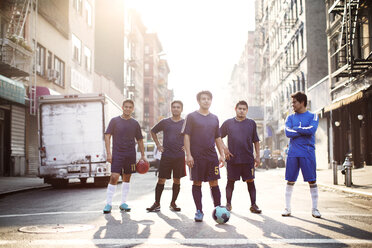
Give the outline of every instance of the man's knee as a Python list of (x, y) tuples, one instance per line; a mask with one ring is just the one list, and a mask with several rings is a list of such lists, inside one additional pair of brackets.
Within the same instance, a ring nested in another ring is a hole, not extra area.
[(193, 181), (193, 185), (197, 186), (201, 186), (202, 182), (203, 181)]
[(165, 178), (159, 178), (158, 180), (158, 184), (165, 184), (166, 180)]
[(247, 179), (246, 182), (249, 183), (254, 182), (254, 179)]
[(218, 186), (218, 181), (216, 180), (212, 180), (214, 181), (209, 181), (210, 187), (213, 187)]
[(176, 184), (180, 184), (180, 178), (173, 178), (173, 183)]
[(123, 182), (129, 183), (130, 182), (131, 174), (123, 174), (122, 176)]
[(119, 173), (111, 173), (109, 184), (114, 185), (116, 185), (119, 179), (120, 175)]

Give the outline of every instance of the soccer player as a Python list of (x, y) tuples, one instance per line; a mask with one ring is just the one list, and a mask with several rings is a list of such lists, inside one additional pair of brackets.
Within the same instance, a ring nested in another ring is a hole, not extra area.
[[(153, 205), (146, 210), (150, 212), (155, 212), (160, 210), (160, 201), (166, 180), (171, 178), (172, 170), (173, 172), (173, 183), (172, 192), (173, 190), (172, 199), (170, 204), (170, 208), (173, 212), (182, 210), (175, 204), (180, 190), (180, 179), (186, 175), (185, 168), (185, 154), (183, 150), (184, 143), (183, 142), (183, 137), (181, 132), (184, 121), (181, 117), (181, 115), (183, 108), (183, 102), (176, 100), (171, 103), (171, 107), (172, 117), (162, 120), (151, 129), (151, 135), (157, 146), (157, 149), (162, 152), (159, 169), (158, 181), (155, 190), (155, 201)], [(163, 131), (163, 147), (160, 143), (157, 136), (157, 133)]]
[[(198, 111), (193, 112), (187, 115), (182, 131), (186, 153), (186, 162), (190, 169), (190, 177), (193, 182), (192, 191), (193, 197), (196, 207), (196, 213), (194, 219), (197, 223), (203, 221), (204, 214), (202, 208), (202, 193), (201, 188), (202, 182), (209, 182), (212, 197), (213, 197), (214, 206), (220, 206), (221, 193), (218, 184), (218, 180), (220, 177), (219, 165), (223, 166), (225, 156), (223, 149), (224, 146), (222, 142), (219, 127), (219, 122), (217, 116), (209, 112), (212, 100), (212, 94), (208, 91), (202, 91), (197, 94), (197, 101), (200, 107)], [(218, 158), (215, 148), (216, 144), (221, 158)]]
[[(103, 213), (110, 213), (112, 209), (112, 199), (115, 192), (117, 183), (120, 176), (122, 173), (122, 201), (120, 207), (119, 205), (120, 210), (129, 212), (131, 210), (126, 203), (126, 199), (129, 189), (131, 174), (136, 172), (136, 160), (135, 141), (136, 139), (141, 153), (141, 160), (147, 162), (145, 157), (144, 150), (143, 136), (142, 135), (139, 123), (134, 119), (131, 116), (134, 110), (134, 103), (131, 99), (123, 101), (122, 108), (124, 114), (111, 119), (105, 134), (105, 144), (107, 156), (107, 161), (111, 163), (111, 172), (110, 181), (107, 187), (107, 192), (106, 205), (103, 210)], [(111, 135), (113, 138), (113, 147), (112, 155), (110, 145)]]
[[(248, 111), (248, 105), (246, 101), (239, 101), (236, 105), (235, 109), (236, 113), (235, 117), (227, 120), (223, 123), (220, 129), (221, 131), (221, 138), (228, 137), (228, 147), (223, 148), (227, 162), (227, 175), (226, 196), (227, 202), (226, 207), (230, 212), (232, 208), (231, 201), (234, 188), (234, 183), (242, 178), (243, 181), (247, 183), (248, 191), (250, 196), (251, 204), (250, 211), (253, 213), (261, 213), (261, 211), (256, 204), (256, 190), (254, 181), (255, 175), (255, 167), (260, 166), (260, 150), (259, 139), (257, 133), (257, 129), (255, 121), (247, 118), (246, 116)], [(255, 150), (256, 156), (253, 155), (253, 143)]]
[(290, 138), (285, 175), (287, 182), (285, 195), (286, 203), (286, 207), (281, 216), (291, 216), (291, 207), (290, 202), (295, 182), (299, 174), (299, 170), (301, 170), (304, 180), (308, 182), (310, 187), (310, 192), (312, 200), (312, 216), (316, 218), (322, 217), (317, 208), (318, 200), (318, 190), (316, 182), (316, 169), (315, 146), (315, 135), (318, 125), (318, 116), (306, 110), (307, 102), (307, 96), (302, 92), (297, 92), (291, 95), (292, 99), (292, 106), (294, 113), (288, 116), (285, 125), (285, 132), (287, 137)]

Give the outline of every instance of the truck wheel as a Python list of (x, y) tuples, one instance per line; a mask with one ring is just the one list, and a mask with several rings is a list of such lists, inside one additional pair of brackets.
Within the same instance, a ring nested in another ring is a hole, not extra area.
[(109, 183), (110, 177), (95, 177), (94, 180), (94, 185), (98, 187), (107, 187), (108, 183)]
[(82, 184), (86, 184), (87, 180), (87, 178), (80, 178), (81, 185)]
[(52, 187), (57, 188), (66, 188), (68, 184), (68, 179), (50, 179), (48, 180), (49, 182), (52, 186)]

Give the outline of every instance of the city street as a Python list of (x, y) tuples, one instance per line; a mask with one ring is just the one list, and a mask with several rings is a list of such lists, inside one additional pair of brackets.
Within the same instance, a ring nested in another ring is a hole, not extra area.
[[(133, 176), (128, 202), (132, 209), (131, 213), (121, 213), (118, 208), (121, 195), (121, 184), (117, 189), (114, 199), (112, 214), (102, 215), (102, 209), (105, 204), (106, 188), (97, 188), (88, 183), (85, 187), (79, 184), (70, 184), (68, 188), (62, 189), (45, 188), (0, 197), (0, 247), (210, 247), (224, 247), (228, 246), (239, 247), (372, 247), (372, 199), (355, 196), (320, 188), (319, 209), (322, 215), (322, 219), (316, 219), (311, 216), (311, 201), (308, 187), (301, 179), (295, 187), (292, 200), (292, 217), (282, 217), (281, 212), (284, 207), (284, 190), (283, 169), (259, 170), (256, 175), (257, 204), (264, 212), (260, 215), (249, 213), (249, 198), (245, 183), (236, 183), (232, 204), (233, 208), (231, 217), (228, 223), (223, 225), (217, 225), (211, 217), (212, 203), (207, 183), (203, 184), (204, 223), (195, 223), (193, 219), (195, 210), (191, 192), (191, 183), (187, 178), (183, 178), (178, 204), (182, 209), (180, 213), (171, 212), (168, 208), (171, 196), (171, 181), (167, 182), (162, 199), (162, 210), (157, 213), (147, 213), (145, 208), (151, 206), (154, 200), (154, 188), (157, 180), (153, 172)], [(225, 179), (220, 180), (222, 195), (222, 203), (225, 204)], [(225, 178), (226, 169), (222, 168), (222, 177)]]

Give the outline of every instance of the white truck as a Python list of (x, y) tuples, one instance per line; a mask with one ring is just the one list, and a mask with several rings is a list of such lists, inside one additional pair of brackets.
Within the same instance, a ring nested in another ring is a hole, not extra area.
[(38, 101), (39, 105), (38, 119), (40, 162), (39, 171), (39, 177), (44, 178), (44, 182), (56, 187), (66, 186), (70, 179), (79, 179), (82, 183), (86, 182), (88, 178), (94, 178), (94, 184), (101, 186), (106, 186), (110, 176), (110, 165), (106, 160), (106, 155), (104, 137), (105, 128), (112, 117), (120, 115), (122, 112), (120, 106), (103, 94), (81, 94), (77, 95), (55, 95), (41, 96)]

